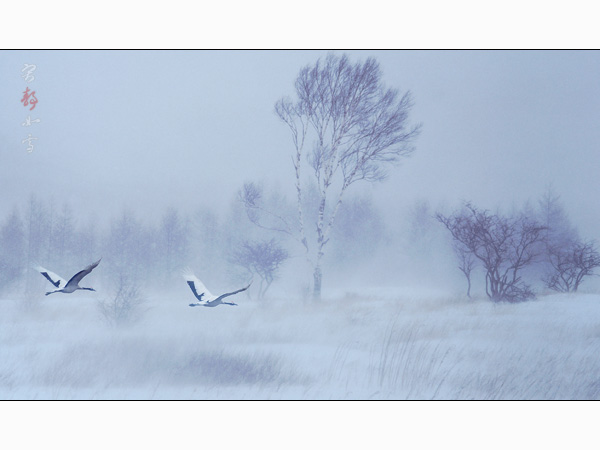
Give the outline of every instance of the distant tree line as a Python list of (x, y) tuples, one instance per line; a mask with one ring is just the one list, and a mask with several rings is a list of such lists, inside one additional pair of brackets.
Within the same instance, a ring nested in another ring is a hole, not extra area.
[(132, 211), (125, 209), (103, 229), (95, 217), (84, 219), (75, 216), (68, 202), (58, 206), (33, 195), (23, 208), (14, 207), (12, 211), (0, 224), (0, 287), (21, 287), (28, 290), (39, 284), (39, 276), (32, 268), (37, 265), (41, 265), (66, 277), (98, 258), (103, 256), (102, 271), (106, 280), (112, 279), (118, 274), (140, 282), (154, 281), (163, 282), (177, 271), (178, 260), (185, 260), (188, 255), (188, 242), (187, 221), (171, 208), (165, 212), (160, 223), (153, 225), (142, 223)]
[[(239, 197), (232, 198), (229, 211), (218, 213), (207, 207), (198, 206), (194, 213), (183, 215), (174, 207), (167, 207), (155, 222), (138, 215), (134, 210), (125, 208), (113, 217), (102, 222), (95, 216), (77, 218), (68, 203), (57, 205), (51, 201), (32, 194), (26, 204), (14, 207), (10, 213), (0, 219), (0, 289), (35, 293), (46, 281), (32, 268), (39, 265), (68, 278), (82, 267), (102, 257), (102, 266), (94, 274), (109, 292), (126, 292), (123, 279), (129, 288), (151, 287), (156, 290), (171, 289), (174, 283), (179, 283), (182, 270), (187, 266), (192, 266), (196, 272), (210, 284), (245, 282), (252, 278), (257, 279), (251, 292), (259, 299), (264, 298), (272, 285), (280, 276), (280, 271), (293, 255), (288, 250), (289, 242), (273, 233), (253, 226)], [(343, 249), (352, 241), (358, 246), (369, 240), (371, 249), (375, 247), (376, 237), (371, 233), (365, 233), (363, 239), (356, 235), (376, 214), (361, 219), (356, 213), (374, 209), (362, 199), (351, 199), (340, 212), (338, 256), (339, 260), (347, 258)], [(287, 209), (294, 209), (275, 190), (271, 190), (264, 200), (284, 214)]]
[[(170, 290), (180, 279), (182, 268), (190, 266), (212, 284), (235, 283), (256, 279), (251, 294), (260, 299), (265, 298), (270, 288), (281, 276), (281, 269), (292, 262), (297, 265), (303, 261), (292, 236), (286, 240), (272, 228), (295, 216), (294, 205), (276, 190), (247, 182), (231, 201), (229, 211), (218, 213), (209, 208), (199, 206), (193, 214), (183, 215), (172, 207), (166, 208), (156, 221), (152, 222), (127, 209), (102, 223), (95, 217), (76, 217), (68, 204), (57, 205), (32, 195), (26, 204), (15, 208), (0, 221), (0, 289), (36, 293), (46, 281), (31, 267), (39, 264), (66, 277), (102, 256), (102, 269), (94, 274), (110, 292), (129, 292), (122, 286), (125, 279), (128, 286)], [(434, 216), (449, 233), (459, 269), (466, 279), (468, 297), (472, 295), (473, 282), (480, 280), (486, 294), (492, 301), (518, 302), (533, 298), (538, 288), (563, 292), (576, 292), (600, 265), (600, 255), (594, 241), (582, 239), (568, 217), (558, 195), (549, 190), (540, 199), (535, 207), (528, 206), (512, 213), (490, 212), (469, 203), (451, 214), (433, 213), (426, 201), (416, 202), (406, 215), (411, 221), (405, 230), (396, 229), (395, 239), (383, 239), (390, 234), (373, 203), (366, 197), (349, 196), (340, 208), (333, 233), (335, 237), (327, 263), (350, 276), (359, 262), (372, 261), (377, 264), (378, 249), (396, 248), (411, 265), (420, 264), (417, 270), (433, 269), (443, 251), (443, 235), (437, 237)], [(253, 189), (253, 208), (247, 208), (248, 189)], [(318, 201), (318, 195), (308, 192), (303, 201)], [(270, 211), (277, 211), (277, 218)]]

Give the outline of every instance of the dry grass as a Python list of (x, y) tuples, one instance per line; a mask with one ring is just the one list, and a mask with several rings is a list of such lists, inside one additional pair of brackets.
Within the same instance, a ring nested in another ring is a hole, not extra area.
[(149, 312), (136, 323), (108, 330), (98, 318), (93, 297), (66, 296), (58, 301), (44, 302), (34, 311), (22, 311), (14, 301), (0, 301), (0, 398), (224, 398), (459, 399), (596, 399), (600, 397), (600, 328), (596, 322), (600, 300), (599, 296), (554, 296), (523, 304), (503, 305), (445, 297), (424, 299), (419, 309), (419, 298), (373, 298), (368, 301), (354, 295), (317, 304), (287, 301), (273, 302), (267, 306), (249, 301), (236, 308), (193, 309), (168, 297), (153, 298)]

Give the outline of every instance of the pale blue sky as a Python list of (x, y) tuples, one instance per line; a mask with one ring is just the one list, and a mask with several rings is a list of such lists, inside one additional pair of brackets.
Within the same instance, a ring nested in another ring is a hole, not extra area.
[[(161, 212), (168, 204), (193, 209), (204, 203), (227, 206), (244, 180), (265, 180), (279, 185), (284, 192), (292, 187), (291, 144), (288, 130), (273, 112), (274, 103), (282, 96), (293, 94), (293, 82), (300, 68), (327, 54), (323, 51), (150, 51), (136, 52), (114, 51), (1, 51), (0, 64), (0, 214), (17, 204), (23, 204), (31, 192), (69, 202), (74, 208), (108, 217), (127, 204), (142, 214)], [(353, 60), (374, 56), (380, 63), (386, 85), (412, 91), (415, 103), (411, 119), (424, 125), (413, 156), (391, 171), (389, 180), (379, 185), (357, 187), (371, 191), (377, 202), (395, 210), (421, 197), (456, 205), (463, 198), (489, 208), (537, 198), (551, 181), (586, 235), (597, 233), (599, 186), (598, 182), (600, 130), (600, 53), (556, 51), (347, 51)], [(31, 113), (19, 102), (26, 85), (35, 90), (39, 103)], [(37, 64), (34, 81), (28, 84), (20, 77), (23, 63)], [(21, 142), (29, 132), (39, 138), (31, 154)], [(43, 121), (28, 128), (21, 126), (28, 114)]]

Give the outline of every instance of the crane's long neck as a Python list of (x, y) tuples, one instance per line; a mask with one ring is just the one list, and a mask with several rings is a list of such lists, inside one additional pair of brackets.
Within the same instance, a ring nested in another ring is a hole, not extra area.
[(91, 288), (84, 287), (80, 287), (79, 289), (84, 290), (95, 291), (95, 289)]

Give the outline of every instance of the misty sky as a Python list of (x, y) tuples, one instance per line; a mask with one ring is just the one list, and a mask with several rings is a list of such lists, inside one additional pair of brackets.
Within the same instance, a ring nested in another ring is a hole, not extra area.
[[(0, 64), (0, 214), (5, 214), (15, 205), (22, 206), (32, 192), (58, 203), (67, 201), (74, 209), (108, 218), (127, 206), (143, 214), (161, 214), (168, 204), (193, 211), (203, 204), (226, 208), (245, 180), (264, 180), (290, 193), (292, 188), (291, 139), (287, 128), (274, 113), (274, 103), (283, 96), (293, 94), (293, 83), (300, 69), (328, 53), (317, 51), (1, 51)], [(598, 209), (600, 156), (600, 52), (587, 51), (349, 51), (352, 61), (372, 56), (380, 62), (386, 86), (412, 91), (415, 103), (410, 120), (424, 124), (413, 155), (390, 173), (387, 181), (372, 187), (364, 183), (353, 186), (355, 192), (370, 192), (378, 203), (393, 212), (417, 199), (429, 199), (434, 208), (442, 202), (455, 207), (463, 199), (491, 209), (537, 199), (550, 182), (562, 197), (569, 213), (585, 237), (600, 238), (596, 225), (600, 217)], [(32, 112), (20, 102), (26, 86), (36, 91), (38, 103)], [(34, 82), (26, 83), (21, 76), (24, 63), (37, 65)], [(21, 142), (30, 133), (38, 139), (31, 154)], [(28, 116), (42, 121), (27, 128), (21, 125)]]

